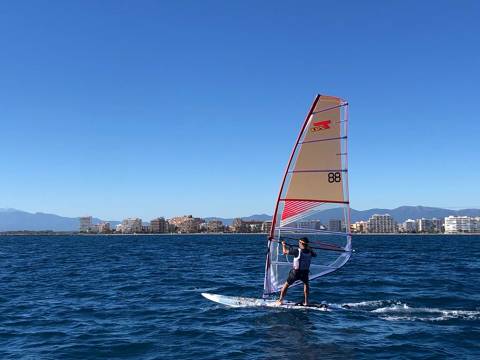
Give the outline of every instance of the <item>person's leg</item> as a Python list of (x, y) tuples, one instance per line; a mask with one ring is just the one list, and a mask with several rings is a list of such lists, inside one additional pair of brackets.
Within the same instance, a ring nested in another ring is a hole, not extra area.
[(280, 294), (280, 296), (277, 302), (280, 304), (282, 304), (282, 302), (285, 296), (286, 296), (287, 290), (289, 286), (288, 282), (286, 282), (282, 288)]
[(307, 306), (308, 306), (309, 289), (309, 285), (308, 283), (304, 283), (304, 305)]
[(287, 279), (286, 282), (282, 288), (280, 294), (280, 296), (277, 302), (278, 304), (282, 304), (282, 302), (284, 298), (286, 295), (288, 287), (295, 282), (298, 278), (298, 274), (292, 269), (290, 271)]

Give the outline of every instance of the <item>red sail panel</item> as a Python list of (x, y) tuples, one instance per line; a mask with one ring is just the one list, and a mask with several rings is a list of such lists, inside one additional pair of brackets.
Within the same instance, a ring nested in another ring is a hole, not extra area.
[(281, 218), (282, 221), (307, 211), (321, 204), (321, 202), (296, 200), (286, 200), (284, 206), (284, 207)]

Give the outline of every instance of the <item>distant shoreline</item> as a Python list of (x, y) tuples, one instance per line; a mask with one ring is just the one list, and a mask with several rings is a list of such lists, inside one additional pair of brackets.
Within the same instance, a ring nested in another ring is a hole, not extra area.
[(129, 234), (113, 233), (109, 234), (101, 233), (90, 233), (68, 232), (40, 232), (36, 233), (32, 232), (28, 232), (24, 233), (20, 232), (0, 232), (0, 236), (88, 236), (152, 236), (177, 236), (208, 235), (260, 235), (267, 236), (267, 233), (133, 233)]
[[(84, 236), (88, 237), (101, 236), (211, 236), (234, 235), (250, 235), (267, 236), (267, 233), (149, 233), (127, 234), (114, 233), (110, 234), (106, 234), (98, 233), (100, 234), (72, 232), (0, 232), (0, 237), (3, 236)], [(480, 233), (457, 233), (453, 234), (439, 233), (354, 233), (351, 235), (355, 237), (360, 236), (480, 236)]]
[(390, 236), (394, 235), (403, 236), (458, 236), (456, 235), (465, 236), (480, 236), (480, 233), (455, 233), (451, 234), (447, 233), (353, 233), (352, 236), (383, 236), (387, 235)]

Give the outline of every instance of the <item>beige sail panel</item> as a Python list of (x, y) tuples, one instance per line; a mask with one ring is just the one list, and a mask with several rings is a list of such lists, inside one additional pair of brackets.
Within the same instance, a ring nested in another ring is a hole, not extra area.
[(339, 202), (348, 201), (344, 199), (343, 180), (344, 173), (340, 172), (317, 172), (315, 173), (308, 172), (304, 173), (295, 173), (291, 175), (290, 184), (285, 199), (300, 200), (314, 200)]
[(335, 138), (340, 137), (341, 131), (340, 112), (340, 108), (339, 107), (317, 113), (312, 114), (309, 121), (303, 141), (305, 142), (312, 141), (321, 140), (329, 138)]
[(340, 98), (331, 96), (323, 95), (319, 96), (319, 100), (316, 104), (314, 111), (315, 112), (340, 105), (341, 105), (343, 101)]
[(294, 171), (317, 170), (339, 170), (342, 168), (341, 149), (341, 145), (340, 140), (321, 141), (302, 144), (298, 157), (295, 164)]

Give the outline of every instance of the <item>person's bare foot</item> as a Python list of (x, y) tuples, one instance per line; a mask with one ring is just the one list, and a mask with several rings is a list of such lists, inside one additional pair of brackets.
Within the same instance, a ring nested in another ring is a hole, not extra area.
[(283, 305), (283, 299), (278, 299), (276, 302), (277, 305)]

